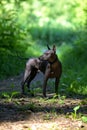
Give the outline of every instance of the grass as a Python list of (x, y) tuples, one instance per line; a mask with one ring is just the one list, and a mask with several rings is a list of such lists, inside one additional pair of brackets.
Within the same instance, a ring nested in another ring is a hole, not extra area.
[(0, 96), (6, 99), (7, 102), (12, 102), (13, 98), (13, 97), (17, 97), (20, 93), (18, 91), (15, 91), (11, 92), (7, 92), (9, 93), (5, 92), (2, 92)]

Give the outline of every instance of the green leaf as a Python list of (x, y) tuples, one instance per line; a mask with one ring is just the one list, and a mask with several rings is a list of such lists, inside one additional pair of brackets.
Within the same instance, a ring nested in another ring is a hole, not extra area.
[(82, 121), (86, 123), (87, 123), (87, 117), (86, 116), (82, 116)]
[(3, 96), (6, 98), (10, 98), (10, 95), (6, 93), (2, 93), (2, 97)]
[(73, 108), (75, 109), (72, 109), (76, 112), (78, 109), (79, 111), (80, 106), (79, 105)]
[(12, 97), (18, 95), (20, 93), (15, 91), (13, 92), (12, 93)]

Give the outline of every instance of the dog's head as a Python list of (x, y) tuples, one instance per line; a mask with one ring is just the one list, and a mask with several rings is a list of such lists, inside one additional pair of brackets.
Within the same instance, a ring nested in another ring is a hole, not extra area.
[(45, 52), (44, 52), (42, 56), (40, 56), (41, 61), (42, 60), (46, 60), (50, 62), (53, 62), (56, 57), (56, 46), (54, 44), (51, 50), (50, 47), (47, 45), (48, 50)]

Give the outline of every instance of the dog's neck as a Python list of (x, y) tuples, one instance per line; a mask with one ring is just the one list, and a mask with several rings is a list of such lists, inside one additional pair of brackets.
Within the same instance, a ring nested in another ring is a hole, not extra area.
[(50, 64), (51, 65), (55, 63), (58, 59), (57, 57), (57, 55), (53, 61), (48, 61)]

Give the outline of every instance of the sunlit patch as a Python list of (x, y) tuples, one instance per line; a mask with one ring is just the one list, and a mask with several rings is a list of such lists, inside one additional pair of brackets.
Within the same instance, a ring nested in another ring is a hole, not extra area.
[(14, 8), (14, 4), (10, 3), (8, 4), (7, 4), (4, 6), (7, 11), (15, 9)]
[(24, 12), (29, 9), (29, 4), (26, 2), (22, 2), (21, 5), (24, 10)]

